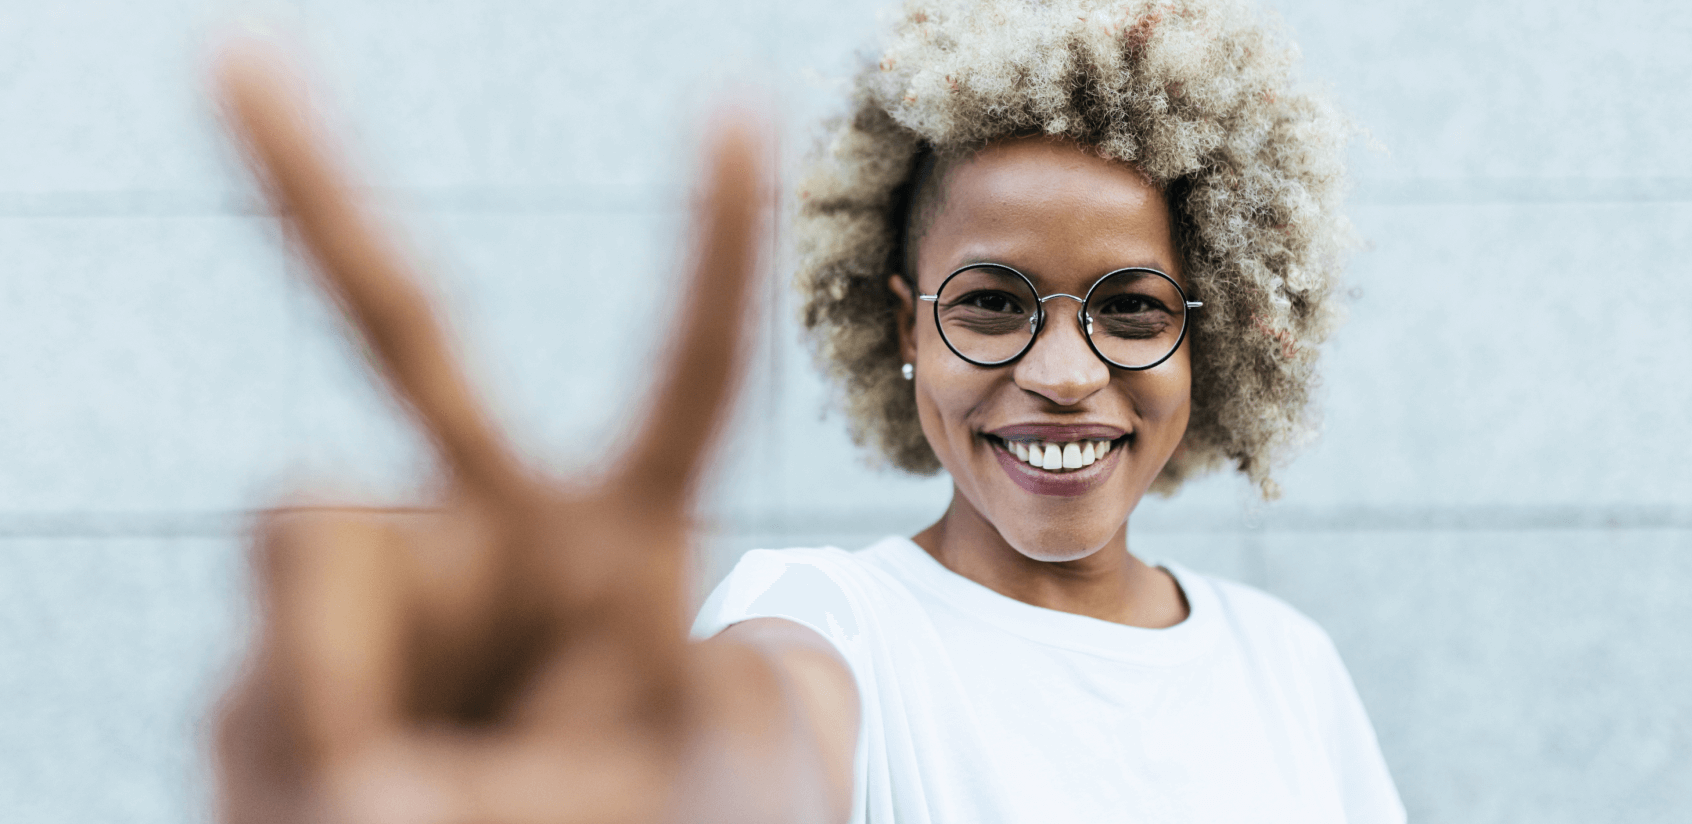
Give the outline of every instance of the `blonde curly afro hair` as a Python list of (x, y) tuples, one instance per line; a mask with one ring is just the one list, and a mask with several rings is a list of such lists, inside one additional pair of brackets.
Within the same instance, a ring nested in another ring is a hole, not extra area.
[(1066, 139), (1135, 166), (1163, 189), (1175, 215), (1176, 241), (1193, 298), (1205, 302), (1189, 337), (1193, 361), (1192, 418), (1182, 446), (1153, 487), (1170, 494), (1188, 477), (1226, 463), (1236, 466), (1270, 499), (1278, 494), (1270, 469), (1313, 434), (1317, 349), (1336, 321), (1335, 290), (1351, 232), (1339, 209), (1344, 189), (1343, 150), (1351, 129), (1323, 100), (1292, 86), (1297, 52), (1245, 4), (1223, 0), (910, 0), (901, 11), (884, 52), (857, 77), (852, 114), (839, 121), (801, 186), (797, 223), (802, 323), (826, 372), (841, 386), (854, 439), (903, 469), (925, 475), (941, 469), (920, 428), (912, 385), (903, 379), (890, 274), (907, 274), (901, 245), (917, 170), (925, 156), (962, 156), (998, 139), (1041, 133)]

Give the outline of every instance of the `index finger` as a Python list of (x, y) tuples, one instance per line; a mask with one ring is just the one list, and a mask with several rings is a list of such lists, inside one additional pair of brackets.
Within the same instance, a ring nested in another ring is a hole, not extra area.
[(692, 276), (650, 411), (635, 441), (624, 478), (641, 497), (676, 504), (688, 494), (727, 415), (738, 374), (749, 313), (747, 307), (768, 187), (763, 157), (765, 139), (744, 117), (731, 121), (725, 112), (708, 145), (704, 192), (696, 208), (696, 253)]
[(323, 130), (314, 122), (302, 86), (278, 48), (252, 39), (226, 47), (215, 69), (220, 100), (232, 130), (267, 189), (276, 211), (289, 220), (329, 290), (375, 355), (378, 367), (399, 399), (408, 405), (442, 452), (449, 467), (471, 488), (502, 488), (518, 476), (516, 460), (468, 384), (442, 326), (397, 249), (351, 189), (350, 176), (321, 137)]

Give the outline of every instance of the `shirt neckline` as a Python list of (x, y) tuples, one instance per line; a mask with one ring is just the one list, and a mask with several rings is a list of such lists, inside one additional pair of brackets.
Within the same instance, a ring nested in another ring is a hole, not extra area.
[(1175, 563), (1157, 564), (1172, 574), (1187, 599), (1189, 614), (1181, 623), (1162, 629), (1135, 627), (1032, 605), (1004, 595), (951, 571), (906, 537), (892, 535), (861, 551), (861, 556), (898, 570), (898, 577), (917, 586), (961, 612), (1035, 642), (1125, 662), (1162, 666), (1184, 663), (1202, 655), (1214, 644), (1221, 625), (1220, 606), (1216, 593), (1205, 578)]

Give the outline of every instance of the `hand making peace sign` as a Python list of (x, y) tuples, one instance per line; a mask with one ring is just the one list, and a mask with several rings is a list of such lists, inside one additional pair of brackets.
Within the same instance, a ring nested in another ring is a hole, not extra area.
[[(781, 726), (779, 677), (747, 647), (688, 645), (684, 636), (688, 508), (733, 393), (766, 187), (759, 134), (732, 122), (712, 134), (698, 214), (696, 264), (653, 401), (620, 469), (593, 488), (568, 489), (523, 464), (472, 389), (434, 311), (403, 256), (357, 195), (348, 171), (325, 143), (285, 59), (261, 43), (227, 50), (216, 70), (225, 114), (274, 207), (366, 344), (390, 390), (408, 407), (443, 459), (450, 493), (429, 508), (402, 512), (337, 508), (281, 509), (264, 515), (254, 539), (263, 618), (247, 672), (226, 700), (218, 741), (223, 816), (231, 824), (280, 821), (441, 822), (594, 822), (671, 820), (687, 805), (724, 794), (720, 772), (770, 759), (727, 757), (781, 736), (736, 737), (740, 728)], [(713, 819), (805, 816), (787, 801), (730, 796)]]

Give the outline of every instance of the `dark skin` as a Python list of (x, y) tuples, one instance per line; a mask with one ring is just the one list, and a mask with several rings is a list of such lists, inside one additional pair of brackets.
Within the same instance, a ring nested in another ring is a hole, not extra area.
[[(1058, 310), (1031, 350), (1012, 366), (988, 369), (967, 364), (945, 348), (929, 314), (919, 314), (909, 284), (895, 275), (888, 284), (898, 297), (901, 351), (915, 369), (915, 386), (924, 434), (955, 482), (952, 504), (938, 521), (914, 537), (915, 542), (949, 570), (1014, 599), (1042, 607), (1138, 627), (1163, 628), (1185, 621), (1189, 608), (1171, 574), (1145, 564), (1126, 549), (1127, 518), (1182, 441), (1190, 412), (1191, 348), (1184, 345), (1163, 364), (1146, 371), (1119, 370), (1100, 361), (1088, 347), (1071, 310)], [(1064, 142), (1029, 139), (1001, 142), (944, 169), (931, 184), (944, 190), (918, 199), (934, 206), (914, 235), (919, 287), (931, 295), (948, 273), (967, 263), (996, 260), (1035, 276), (1042, 293), (1083, 294), (1095, 278), (1125, 266), (1149, 266), (1182, 278), (1164, 194), (1133, 169)], [(1102, 484), (1083, 496), (1057, 497), (1032, 494), (1008, 480), (986, 433), (1004, 425), (1107, 425), (1127, 432), (1117, 463)], [(717, 637), (748, 640), (765, 632), (826, 646), (820, 635), (795, 623), (767, 618), (738, 623)], [(835, 689), (811, 702), (823, 712), (813, 720), (829, 741), (854, 744), (855, 728), (840, 725), (850, 707), (831, 702), (849, 694)], [(839, 662), (817, 657), (813, 674), (819, 684), (837, 683)], [(850, 782), (849, 760), (840, 763), (848, 771), (834, 779)]]
[(684, 609), (692, 501), (734, 390), (745, 330), (754, 326), (745, 310), (768, 186), (763, 138), (742, 125), (720, 126), (708, 141), (696, 222), (694, 268), (657, 387), (615, 475), (565, 483), (521, 461), (474, 391), (402, 248), (358, 197), (353, 176), (328, 144), (289, 62), (273, 46), (245, 41), (228, 47), (216, 66), (217, 89), (228, 123), (284, 226), (373, 356), (379, 375), (435, 446), (445, 470), (438, 497), (403, 512), (335, 505), (288, 506), (262, 513), (253, 538), (261, 618), (246, 667), (223, 701), (216, 738), (221, 819), (232, 824), (295, 822), (542, 824), (681, 821), (828, 822), (846, 818), (857, 702), (851, 678), (830, 645), (782, 626), (740, 628), (703, 644), (687, 641)]
[[(1190, 412), (1191, 347), (1184, 345), (1167, 361), (1145, 372), (1115, 369), (1095, 357), (1073, 315), (1076, 304), (1059, 297), (1047, 306), (1052, 318), (1027, 354), (1010, 366), (984, 369), (959, 359), (941, 342), (926, 303), (919, 315), (908, 284), (897, 276), (889, 281), (900, 300), (901, 351), (916, 368), (915, 387), (924, 434), (954, 481), (954, 500), (945, 515), (914, 540), (953, 572), (1025, 603), (1134, 626), (1167, 628), (1186, 617), (1185, 601), (1170, 574), (1142, 563), (1126, 547), (1127, 518), (1182, 441)], [(938, 185), (945, 188), (919, 236), (916, 258), (918, 288), (931, 295), (958, 266), (985, 261), (1004, 263), (1032, 276), (1041, 293), (1081, 295), (1103, 273), (1132, 265), (1155, 268), (1182, 279), (1168, 207), (1160, 190), (1127, 164), (1109, 161), (1066, 141), (1030, 138), (998, 142), (950, 168)], [(1100, 485), (1081, 496), (1034, 495), (1012, 482), (996, 457), (990, 433), (1008, 426), (1069, 426), (1102, 425), (1127, 434), (1117, 463)]]
[[(743, 128), (720, 127), (708, 142), (688, 296), (654, 394), (616, 474), (563, 482), (524, 462), (486, 412), (400, 246), (354, 193), (360, 188), (323, 135), (285, 58), (259, 43), (228, 48), (215, 78), (229, 124), (291, 237), (372, 353), (380, 376), (436, 447), (445, 470), (438, 497), (408, 511), (298, 504), (261, 515), (253, 551), (262, 614), (247, 666), (224, 700), (216, 737), (221, 819), (236, 824), (307, 821), (508, 824), (591, 822), (840, 822), (849, 815), (859, 707), (855, 683), (839, 653), (815, 631), (780, 619), (747, 620), (700, 644), (686, 640), (685, 575), (693, 499), (734, 389), (766, 184), (759, 137)], [(957, 573), (1030, 604), (1144, 627), (1171, 626), (1186, 612), (1174, 581), (1126, 552), (1126, 516), (1182, 439), (1191, 371), (1185, 352), (1147, 373), (1119, 373), (1096, 360), (1072, 324), (1054, 324), (1017, 366), (984, 371), (953, 358), (914, 313), (909, 290), (896, 279), (904, 351), (915, 364), (923, 428), (957, 484), (949, 512), (915, 540)], [(987, 255), (1036, 274), (1044, 291), (1084, 292), (1086, 280), (1123, 265), (1150, 265), (1179, 274), (1161, 196), (1131, 170), (1063, 144), (996, 144), (945, 175), (949, 195), (919, 245), (919, 284), (930, 290), (960, 258)], [(1028, 420), (1097, 422), (1130, 431), (1110, 478), (1090, 494), (1051, 501), (1004, 483), (982, 429)]]

